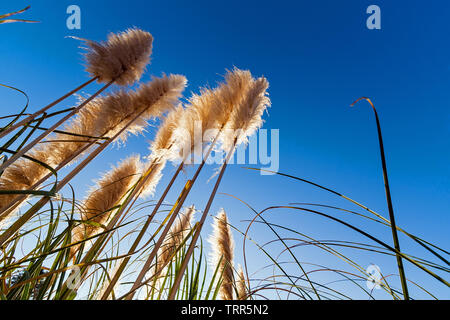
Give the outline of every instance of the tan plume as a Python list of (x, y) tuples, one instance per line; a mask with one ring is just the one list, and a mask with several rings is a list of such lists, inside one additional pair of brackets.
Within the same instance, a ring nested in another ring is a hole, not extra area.
[(218, 214), (213, 223), (213, 233), (209, 241), (211, 244), (213, 249), (212, 254), (212, 259), (214, 267), (219, 266), (218, 272), (223, 274), (223, 279), (220, 288), (220, 295), (223, 300), (233, 300), (234, 282), (233, 266), (234, 248), (234, 243), (233, 238), (225, 211), (221, 209)]
[(85, 56), (87, 64), (86, 71), (90, 73), (92, 77), (99, 77), (100, 82), (108, 83), (113, 80), (119, 85), (129, 85), (139, 80), (144, 72), (146, 67), (150, 60), (150, 56), (152, 52), (152, 46), (153, 38), (151, 34), (137, 28), (133, 28), (116, 34), (110, 33), (106, 42), (97, 42), (89, 40), (84, 40), (87, 46)]
[(178, 128), (185, 109), (180, 104), (173, 110), (169, 112), (160, 126), (156, 134), (153, 142), (150, 147), (151, 153), (151, 157), (155, 160), (159, 158), (165, 159), (172, 146), (174, 142), (174, 131)]
[(267, 90), (269, 85), (267, 81), (263, 76), (253, 82), (245, 97), (237, 107), (233, 111), (231, 117), (226, 126), (226, 132), (223, 136), (223, 147), (225, 151), (228, 151), (232, 146), (237, 137), (237, 144), (246, 143), (251, 135), (262, 126), (263, 122), (262, 116), (264, 112), (270, 105), (270, 100), (267, 94)]
[[(50, 172), (47, 168), (38, 163), (28, 159), (24, 158), (18, 160), (6, 169), (0, 178), (0, 190), (30, 190), (34, 184), (35, 184), (44, 176)], [(45, 150), (37, 149), (29, 153), (28, 156), (44, 163), (48, 164), (48, 159), (49, 155)], [(4, 208), (18, 196), (17, 194), (4, 194), (0, 196), (0, 209)], [(11, 214), (11, 213), (8, 214), (0, 215), (0, 225), (3, 225)]]
[(196, 137), (196, 133), (199, 132), (206, 134), (207, 130), (215, 129), (220, 130), (229, 120), (232, 115), (233, 111), (245, 98), (253, 81), (250, 72), (235, 68), (231, 71), (227, 71), (224, 82), (220, 82), (215, 89), (203, 88), (200, 90), (200, 94), (194, 94), (190, 99), (185, 111), (178, 121), (179, 126), (175, 133), (177, 143), (177, 147), (179, 151), (177, 158), (183, 160), (182, 155), (186, 156), (188, 152), (202, 152), (202, 145), (195, 144), (209, 141), (203, 141), (203, 137)]
[[(81, 213), (81, 219), (83, 223), (77, 225), (72, 231), (72, 236), (73, 242), (81, 241), (102, 231), (102, 225), (106, 224), (112, 212), (112, 208), (120, 203), (123, 198), (137, 180), (141, 171), (141, 164), (138, 156), (132, 156), (119, 163), (119, 165), (114, 167), (101, 178), (92, 189), (83, 203)], [(79, 245), (71, 247), (71, 254), (74, 255), (79, 248)]]
[(237, 284), (236, 283), (237, 291), (237, 299), (240, 300), (247, 300), (248, 298), (248, 290), (247, 290), (245, 278), (243, 270), (241, 266), (239, 266), (238, 269), (238, 279), (236, 280)]
[[(46, 143), (32, 149), (27, 155), (44, 162), (53, 167), (57, 166), (63, 162), (81, 156), (78, 152), (95, 138), (107, 135), (112, 136), (125, 126), (138, 115), (142, 115), (130, 125), (118, 139), (123, 142), (129, 133), (136, 134), (143, 131), (148, 121), (152, 118), (161, 116), (165, 112), (174, 108), (186, 85), (186, 77), (179, 75), (164, 75), (159, 78), (154, 77), (151, 82), (141, 85), (137, 91), (124, 92), (124, 90), (91, 100), (75, 117), (64, 126), (63, 131), (71, 134), (57, 133), (50, 137)], [(27, 159), (21, 159), (5, 170), (4, 174), (0, 179), (0, 190), (25, 190), (30, 189), (36, 183), (50, 172), (42, 166)], [(0, 195), (0, 209), (4, 208), (15, 199), (18, 195)], [(85, 149), (84, 153), (90, 151)]]
[(149, 197), (153, 195), (160, 180), (162, 176), (162, 170), (164, 169), (165, 165), (165, 161), (148, 165), (147, 170), (143, 171), (148, 173), (148, 175), (144, 183), (142, 186), (140, 197), (145, 198)]

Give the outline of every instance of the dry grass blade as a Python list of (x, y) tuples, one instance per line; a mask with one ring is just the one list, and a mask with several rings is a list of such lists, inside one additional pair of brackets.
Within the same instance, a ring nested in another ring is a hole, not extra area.
[[(384, 182), (385, 186), (386, 199), (388, 207), (389, 213), (390, 222), (394, 246), (397, 252), (401, 252), (398, 238), (394, 212), (392, 202), (387, 171), (382, 135), (380, 122), (377, 111), (372, 102), (369, 98), (363, 97), (355, 101), (351, 106), (353, 106), (361, 100), (365, 100), (369, 103), (373, 110), (376, 118), (377, 129), (380, 151), (383, 173)], [(397, 253), (396, 257), (400, 276), (403, 293), (405, 300), (409, 300), (409, 296), (407, 284), (406, 277), (403, 265), (402, 257)]]
[(0, 15), (0, 24), (3, 23), (21, 22), (34, 23), (36, 23), (40, 21), (27, 20), (23, 19), (5, 19), (7, 18), (14, 15), (20, 14), (28, 10), (31, 6), (27, 6), (27, 7), (21, 10), (14, 12)]

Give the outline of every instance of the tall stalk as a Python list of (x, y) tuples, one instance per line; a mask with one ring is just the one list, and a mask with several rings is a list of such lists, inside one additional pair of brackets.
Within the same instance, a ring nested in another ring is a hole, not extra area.
[(380, 151), (383, 172), (383, 176), (385, 188), (386, 198), (389, 214), (390, 219), (390, 223), (393, 239), (395, 249), (397, 250), (396, 255), (397, 262), (404, 298), (405, 300), (409, 300), (409, 296), (406, 278), (402, 259), (398, 252), (401, 252), (397, 232), (393, 207), (391, 197), (386, 164), (385, 155), (382, 136), (381, 128), (379, 118), (375, 107), (370, 99), (366, 97), (361, 97), (354, 102), (351, 106), (353, 106), (361, 100), (366, 100), (371, 106), (374, 112), (376, 121)]

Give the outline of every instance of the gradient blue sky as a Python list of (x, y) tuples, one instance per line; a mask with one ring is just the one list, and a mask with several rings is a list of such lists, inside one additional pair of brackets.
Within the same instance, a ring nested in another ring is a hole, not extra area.
[[(264, 75), (269, 79), (272, 105), (264, 127), (268, 129), (280, 129), (280, 171), (308, 179), (337, 190), (387, 216), (376, 129), (372, 111), (365, 102), (352, 109), (349, 104), (362, 95), (371, 97), (379, 112), (385, 143), (392, 194), (398, 224), (407, 230), (448, 249), (450, 200), (450, 118), (448, 90), (450, 71), (449, 23), (445, 13), (450, 11), (449, 1), (235, 1), (51, 1), (15, 0), (1, 3), (0, 12), (10, 12), (31, 4), (31, 10), (19, 17), (40, 20), (40, 24), (6, 24), (0, 26), (0, 83), (19, 87), (31, 96), (31, 110), (37, 109), (88, 79), (83, 69), (78, 41), (65, 37), (70, 35), (103, 41), (107, 34), (135, 26), (148, 30), (155, 38), (152, 62), (143, 80), (163, 72), (184, 74), (189, 80), (186, 96), (207, 84), (213, 86), (228, 68), (237, 67), (250, 70), (256, 76)], [(260, 210), (271, 205), (283, 205), (293, 202), (311, 202), (357, 208), (317, 189), (279, 176), (263, 176), (234, 164), (228, 170), (219, 192), (234, 194)], [(352, 232), (321, 218), (279, 209), (268, 216), (272, 222), (292, 226), (319, 239), (362, 239)], [(110, 149), (74, 181), (82, 198), (91, 180), (120, 159), (133, 152), (146, 155), (146, 141), (154, 136), (151, 128), (145, 137), (132, 137), (126, 147)], [(240, 221), (254, 216), (240, 202), (219, 194), (213, 206), (214, 213), (223, 206), (229, 214), (231, 222), (242, 229), (246, 224)], [(378, 264), (385, 274), (396, 273), (395, 259), (353, 252), (363, 265)], [(205, 195), (214, 185), (206, 182), (214, 168), (209, 168), (188, 201), (202, 209), (207, 200)], [(442, 297), (450, 298), (449, 291), (407, 264), (407, 275), (423, 283)], [(24, 98), (1, 88), (1, 115), (18, 110)], [(80, 5), (82, 15), (82, 30), (67, 30), (66, 25), (66, 7), (72, 4)], [(366, 8), (372, 4), (380, 5), (382, 15), (382, 30), (366, 29)], [(391, 242), (389, 230), (330, 211), (337, 216), (347, 219)], [(320, 256), (309, 249), (298, 249), (299, 256), (310, 262), (330, 263), (335, 260)], [(402, 238), (402, 249), (411, 254), (428, 256), (408, 240)], [(256, 228), (253, 235), (263, 241), (274, 238), (266, 229)], [(249, 257), (265, 266), (262, 255), (253, 250)], [(173, 201), (182, 183), (192, 174), (190, 169), (171, 196)], [(237, 251), (241, 251), (241, 239), (236, 233)], [(91, 94), (97, 86), (93, 85), (83, 91)], [(159, 193), (166, 182), (165, 177), (158, 188)], [(68, 106), (76, 100), (71, 99), (60, 107)], [(167, 177), (174, 169), (170, 166), (165, 172)], [(237, 261), (242, 262), (242, 254), (237, 252)]]

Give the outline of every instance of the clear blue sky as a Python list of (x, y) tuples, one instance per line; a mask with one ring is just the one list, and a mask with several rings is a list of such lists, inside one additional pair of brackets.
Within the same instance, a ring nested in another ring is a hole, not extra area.
[[(190, 80), (186, 95), (204, 85), (214, 85), (227, 68), (237, 67), (250, 70), (256, 76), (264, 75), (269, 79), (272, 107), (264, 127), (268, 129), (280, 129), (280, 171), (308, 179), (337, 190), (387, 216), (376, 129), (373, 114), (365, 102), (352, 109), (349, 104), (362, 95), (371, 97), (379, 112), (384, 137), (394, 206), (398, 224), (407, 230), (448, 249), (449, 240), (450, 186), (450, 115), (448, 90), (450, 77), (450, 54), (448, 14), (450, 5), (448, 1), (245, 1), (82, 1), (2, 1), (0, 12), (10, 12), (31, 4), (31, 10), (19, 17), (40, 20), (40, 24), (6, 24), (0, 26), (0, 82), (18, 87), (31, 96), (31, 110), (37, 109), (88, 79), (83, 69), (78, 41), (66, 37), (71, 35), (102, 41), (108, 33), (136, 26), (151, 32), (155, 38), (152, 62), (143, 80), (163, 72), (184, 74)], [(235, 165), (230, 167), (220, 188), (220, 192), (232, 193), (260, 210), (271, 205), (283, 205), (293, 202), (311, 202), (356, 208), (320, 190), (277, 176), (263, 176)], [(278, 210), (266, 216), (273, 222), (293, 227), (320, 239), (361, 239), (352, 232), (321, 218), (295, 212)], [(146, 154), (145, 142), (154, 136), (151, 128), (145, 137), (132, 137), (126, 147), (110, 150), (74, 181), (82, 197), (91, 180), (127, 154), (135, 152)], [(246, 224), (239, 221), (252, 218), (252, 213), (237, 201), (219, 194), (212, 211), (223, 206), (229, 214), (231, 222), (242, 229)], [(396, 272), (395, 259), (351, 252), (365, 266), (375, 262), (387, 274)], [(1, 115), (16, 111), (24, 99), (13, 92), (1, 88)], [(428, 285), (429, 289), (445, 298), (450, 297), (448, 288), (437, 284), (407, 264), (407, 275)], [(205, 182), (214, 168), (208, 168), (189, 201), (202, 208), (207, 201), (205, 194), (213, 185)], [(67, 30), (66, 25), (66, 7), (72, 4), (80, 5), (82, 15), (82, 30)], [(329, 212), (353, 222), (391, 243), (390, 231), (336, 212)], [(368, 30), (366, 8), (373, 3), (381, 7), (381, 30)], [(306, 261), (332, 264), (335, 260), (320, 256), (307, 249), (298, 249), (298, 255)], [(401, 237), (402, 249), (411, 254), (427, 256), (418, 247)], [(266, 229), (256, 228), (253, 235), (262, 241), (274, 238)], [(263, 266), (268, 262), (252, 249), (251, 258)], [(237, 260), (242, 261), (240, 237), (236, 234)], [(174, 169), (170, 166), (165, 172), (167, 177)], [(86, 89), (86, 93), (94, 93), (94, 86)], [(166, 177), (158, 188), (159, 194), (166, 181)], [(183, 180), (191, 175), (191, 168)]]

